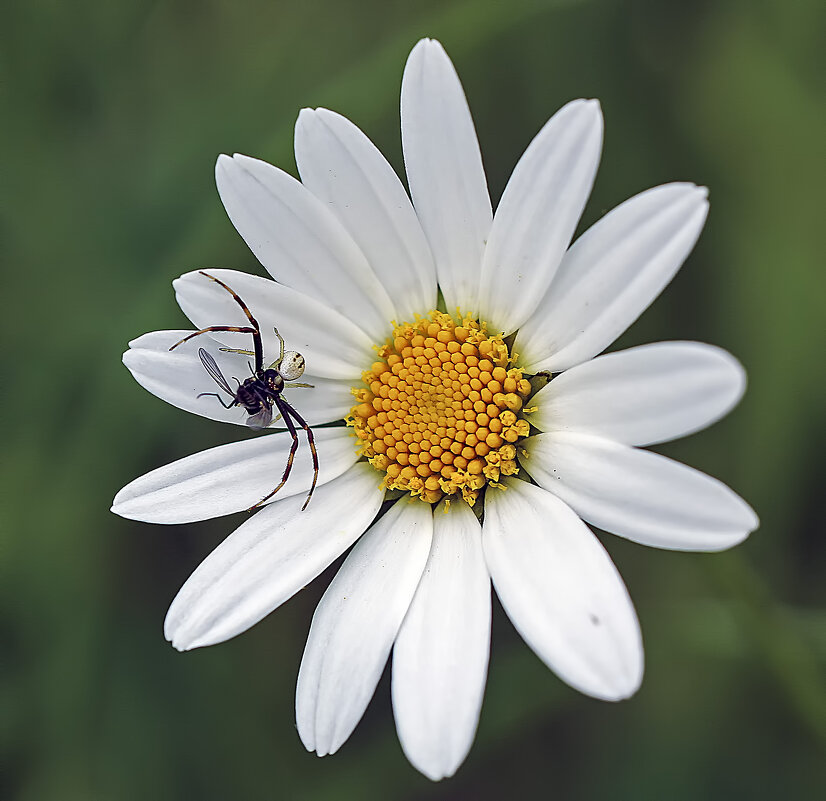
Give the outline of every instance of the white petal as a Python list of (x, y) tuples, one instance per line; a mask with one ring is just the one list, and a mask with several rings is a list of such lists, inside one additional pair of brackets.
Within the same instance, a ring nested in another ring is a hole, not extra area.
[(554, 280), (533, 315), (519, 331), (513, 348), (520, 354), (519, 364), (530, 372), (563, 370), (592, 358), (606, 348), (646, 309), (673, 277), (693, 247), (702, 228), (708, 211), (707, 190), (690, 184), (673, 183), (647, 190), (618, 206), (583, 234), (566, 254)]
[[(262, 337), (266, 366), (278, 359), (280, 346), (274, 331), (276, 327), (284, 340), (286, 349), (297, 351), (305, 357), (307, 373), (337, 379), (359, 379), (375, 358), (371, 340), (350, 320), (319, 301), (271, 280), (233, 270), (209, 269), (207, 273), (223, 281), (242, 298), (258, 322)], [(242, 310), (226, 290), (196, 271), (184, 274), (173, 282), (177, 300), (182, 310), (198, 329), (216, 325), (249, 326), (249, 322)], [(210, 335), (228, 347), (252, 350), (251, 334), (217, 332)]]
[(507, 479), (505, 491), (489, 491), (486, 497), (483, 537), (484, 553), (496, 592), (509, 618), (531, 648), (559, 677), (581, 692), (606, 700), (618, 700), (629, 697), (640, 687), (643, 671), (643, 651), (638, 621), (622, 579), (599, 541), (569, 507), (549, 493), (520, 479)]
[(169, 348), (193, 331), (186, 330), (172, 330), (147, 333), (129, 343), (129, 349), (123, 355), (123, 362), (138, 383), (154, 395), (176, 407), (210, 419), (244, 425), (249, 414), (241, 407), (226, 408), (213, 396), (197, 397), (200, 393), (217, 392), (226, 404), (232, 400), (210, 378), (198, 356), (199, 347), (205, 348), (214, 358), (220, 369), (230, 381), (233, 374), (237, 374), (237, 360), (219, 351), (219, 344), (207, 335), (185, 343), (170, 353)]
[(436, 262), (437, 274), (447, 308), (452, 314), (458, 305), (464, 313), (477, 313), (479, 276), (484, 246), (490, 230), (492, 211), (477, 138), (465, 95), (453, 65), (439, 42), (424, 38), (413, 48), (404, 71), (401, 96), (401, 123), (404, 157), (410, 192)]
[[(225, 408), (214, 395), (201, 393), (218, 393), (226, 404), (233, 399), (221, 390), (206, 371), (197, 354), (198, 349), (203, 347), (212, 355), (230, 385), (234, 387), (233, 376), (241, 380), (249, 375), (248, 356), (220, 352), (221, 345), (206, 335), (193, 339), (170, 352), (168, 348), (193, 331), (160, 331), (148, 333), (129, 343), (131, 348), (123, 354), (123, 361), (139, 384), (161, 399), (179, 408), (207, 418), (245, 426), (249, 415), (243, 407)], [(289, 389), (284, 396), (311, 426), (343, 419), (355, 402), (351, 392), (352, 382), (318, 377), (306, 373), (301, 380), (313, 384), (313, 388)], [(271, 425), (275, 428), (284, 427), (283, 421), (277, 420)]]
[[(280, 481), (285, 468), (292, 440), (288, 432), (277, 432), (209, 449), (158, 468), (134, 480), (117, 493), (111, 510), (124, 517), (153, 523), (172, 524), (204, 520), (248, 509), (274, 489)], [(314, 431), (319, 463), (318, 488), (347, 471), (357, 460), (355, 441), (349, 429), (343, 427), (319, 428)], [(289, 479), (269, 503), (294, 495), (300, 496), (302, 504), (312, 482), (313, 472), (310, 451), (303, 432), (299, 432), (299, 446)], [(314, 494), (307, 508), (322, 505)]]
[[(311, 426), (343, 420), (355, 403), (351, 382), (319, 377), (306, 371), (297, 381), (313, 385), (309, 387), (286, 387), (282, 397), (289, 402), (296, 412)], [(279, 419), (272, 423), (271, 428), (284, 429), (284, 423)]]
[(563, 499), (585, 520), (607, 531), (643, 544), (667, 549), (715, 551), (730, 547), (742, 541), (759, 524), (756, 515), (744, 501), (720, 481), (687, 466), (657, 454), (588, 435), (557, 432), (530, 437), (522, 443), (527, 456), (520, 459), (521, 464), (538, 484)]
[(745, 372), (737, 360), (721, 348), (694, 342), (666, 342), (647, 345), (605, 355), (572, 368), (556, 377), (532, 398), (530, 404), (538, 408), (530, 417), (530, 424), (542, 431), (575, 431), (592, 434), (632, 445), (642, 446), (678, 438), (708, 426), (728, 413), (742, 397), (746, 382)]
[(353, 543), (370, 523), (381, 505), (383, 492), (377, 485), (374, 468), (362, 462), (318, 490), (310, 505), (302, 513), (300, 496), (281, 500), (254, 515), (231, 534), (204, 560), (182, 587), (171, 605), (165, 620), (165, 635), (179, 651), (215, 644), (231, 638), (251, 627), (310, 582)]
[(322, 756), (336, 752), (350, 735), (362, 716), (378, 682), (400, 625), (408, 609), (429, 553), (433, 526), (430, 505), (402, 498), (357, 543), (322, 598), (314, 615), (298, 678), (296, 701), (297, 724), (300, 737), (306, 748)]
[(303, 182), (340, 220), (364, 254), (394, 303), (399, 320), (414, 321), (414, 314), (422, 314), (436, 307), (436, 272), (429, 246), (406, 192), (393, 168), (363, 132), (347, 119), (327, 109), (302, 109), (295, 130), (296, 161)]
[(302, 184), (283, 171), (265, 162), (237, 154), (232, 158), (221, 155), (216, 163), (216, 181), (221, 198), (231, 220), (257, 258), (276, 280), (325, 303), (356, 323), (374, 341), (382, 341), (388, 334), (389, 322), (396, 317), (392, 303), (356, 244), (332, 213)]
[(480, 295), (480, 317), (488, 322), (494, 330), (510, 334), (529, 318), (549, 286), (568, 247), (591, 190), (600, 158), (603, 127), (598, 101), (577, 100), (567, 104), (551, 118), (533, 140), (514, 170), (495, 213), (482, 264)]
[(392, 694), (395, 719), (402, 748), (413, 765), (433, 781), (453, 775), (468, 753), (476, 730), (484, 692), (489, 653), (491, 606), (490, 582), (482, 551), (480, 525), (470, 508), (464, 503), (453, 503), (446, 514), (443, 503), (434, 514), (434, 534), (429, 558), (415, 595), (399, 632), (393, 651)]

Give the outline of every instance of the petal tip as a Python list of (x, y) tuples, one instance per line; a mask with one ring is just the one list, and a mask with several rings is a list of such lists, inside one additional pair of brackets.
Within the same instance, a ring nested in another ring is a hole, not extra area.
[(644, 673), (643, 653), (639, 653), (639, 659), (634, 659), (634, 664), (628, 666), (625, 672), (617, 676), (615, 681), (611, 686), (605, 687), (598, 697), (602, 700), (615, 703), (627, 700), (634, 696), (641, 687)]
[(698, 185), (692, 182), (686, 182), (684, 183), (675, 183), (676, 186), (683, 187), (686, 195), (690, 195), (695, 202), (699, 205), (705, 204), (708, 205), (707, 200), (708, 202), (709, 191), (708, 187), (702, 185)]
[(583, 127), (589, 131), (597, 130), (601, 138), (604, 124), (600, 101), (595, 98), (579, 98), (570, 101), (560, 108), (553, 116), (551, 120), (565, 119), (568, 123)]
[(411, 53), (417, 50), (423, 49), (428, 47), (433, 44), (439, 44), (438, 40), (431, 37), (423, 37), (419, 39), (412, 49)]
[(660, 194), (665, 204), (679, 204), (689, 197), (698, 202), (707, 199), (709, 190), (706, 186), (698, 185), (690, 181), (673, 181), (668, 183), (655, 186), (641, 193), (637, 197), (651, 193)]
[(424, 38), (418, 42), (413, 51), (419, 50), (424, 58), (434, 58), (443, 59), (449, 62), (450, 60), (442, 44), (438, 39), (430, 38)]
[(434, 40), (427, 38), (422, 38), (414, 45), (409, 54), (406, 62), (405, 73), (415, 68), (420, 70), (422, 64), (428, 56), (427, 52), (432, 44)]
[(304, 107), (299, 111), (296, 123), (296, 128), (311, 121), (315, 117), (317, 116), (318, 109), (314, 109), (309, 107)]
[(134, 512), (129, 510), (128, 505), (128, 501), (118, 502), (116, 497), (110, 508), (110, 512), (126, 520), (129, 520), (141, 522), (156, 522), (151, 520), (146, 520)]
[(124, 497), (125, 491), (128, 489), (129, 485), (127, 485), (117, 492), (112, 501), (110, 508), (110, 512), (126, 519), (131, 519), (126, 508), (128, 504), (129, 499)]
[(628, 700), (634, 696), (640, 688), (641, 684), (641, 678), (640, 680), (626, 687), (618, 688), (615, 694), (610, 697), (606, 698), (606, 700), (617, 703)]
[(595, 98), (577, 98), (569, 101), (561, 107), (559, 111), (567, 110), (569, 113), (580, 114), (598, 114), (601, 118), (601, 105), (599, 99)]
[(308, 753), (316, 753), (316, 747), (313, 733), (305, 730), (300, 719), (300, 717), (297, 712), (297, 716), (299, 719), (296, 723), (296, 729), (302, 744)]
[(441, 768), (433, 769), (427, 766), (413, 762), (411, 759), (411, 762), (416, 769), (423, 775), (431, 781), (438, 782), (455, 775), (456, 769), (448, 770)]
[(165, 639), (170, 643), (175, 650), (181, 653), (191, 650), (195, 645), (191, 642), (186, 642), (180, 633), (181, 625), (174, 625), (170, 619), (172, 615), (175, 605), (173, 601), (173, 605), (168, 612), (164, 624), (163, 631)]
[(232, 158), (228, 155), (222, 153), (217, 157), (215, 167), (215, 171), (216, 175), (225, 170), (228, 166), (232, 164)]
[(716, 550), (725, 550), (740, 544), (746, 540), (760, 525), (760, 521), (758, 516), (754, 509), (740, 496), (729, 489), (734, 501), (739, 502), (740, 509), (739, 512), (739, 520), (734, 524), (735, 530), (726, 543)]
[(600, 101), (595, 98), (585, 100), (585, 111), (589, 119), (590, 131), (592, 135), (596, 135), (598, 141), (601, 149), (602, 138), (604, 133), (604, 119)]
[(742, 363), (735, 357), (726, 351), (724, 351), (729, 360), (733, 375), (735, 385), (731, 404), (731, 408), (737, 405), (743, 397), (748, 385), (748, 375), (746, 370)]
[(143, 340), (153, 332), (149, 332), (151, 333), (144, 334), (128, 341), (128, 350), (125, 351), (123, 355), (124, 356), (131, 351), (140, 348)]
[(663, 188), (674, 187), (675, 192), (670, 199), (671, 206), (682, 206), (688, 218), (694, 219), (693, 215), (700, 211), (701, 226), (707, 215), (709, 207), (709, 191), (708, 187), (688, 182), (674, 182), (670, 184), (663, 185)]
[(233, 154), (231, 159), (228, 159), (228, 164), (237, 169), (240, 168), (245, 171), (249, 171), (256, 166), (266, 164), (268, 163), (262, 160), (237, 152)]

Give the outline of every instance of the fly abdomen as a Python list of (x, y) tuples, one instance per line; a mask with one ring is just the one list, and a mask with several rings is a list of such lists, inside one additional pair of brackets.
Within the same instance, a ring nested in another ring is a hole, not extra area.
[(236, 400), (251, 413), (258, 411), (262, 405), (262, 400), (255, 384), (254, 379), (249, 379), (237, 389)]

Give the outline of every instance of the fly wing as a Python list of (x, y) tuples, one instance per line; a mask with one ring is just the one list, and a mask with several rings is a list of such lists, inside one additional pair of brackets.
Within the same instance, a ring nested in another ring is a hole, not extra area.
[(258, 412), (247, 417), (246, 424), (247, 426), (253, 429), (263, 429), (270, 425), (272, 421), (272, 411), (271, 407), (265, 406)]
[(199, 348), (199, 356), (202, 363), (209, 374), (220, 387), (231, 396), (234, 397), (235, 395), (213, 357), (203, 348)]

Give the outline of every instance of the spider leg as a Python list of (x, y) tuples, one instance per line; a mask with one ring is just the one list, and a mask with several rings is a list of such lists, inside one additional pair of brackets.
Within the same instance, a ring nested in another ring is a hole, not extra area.
[[(249, 308), (241, 298), (227, 285), (219, 279), (203, 271), (199, 271), (200, 274), (215, 282), (229, 293), (240, 307), (249, 321), (252, 328), (250, 329), (245, 328), (244, 331), (252, 334), (253, 338), (256, 372), (263, 369), (263, 349), (260, 331), (260, 327), (257, 321), (253, 316)], [(210, 329), (213, 330), (238, 330), (236, 329)]]
[(285, 343), (283, 338), (280, 334), (277, 328), (274, 327), (273, 329), (276, 336), (279, 342), (280, 348), (279, 356), (277, 360), (270, 365), (270, 369), (278, 369), (283, 360), (285, 352)]
[[(280, 354), (278, 359), (269, 366), (270, 369), (275, 369), (277, 370), (283, 360), (285, 349), (285, 344), (283, 339), (278, 332), (277, 328), (274, 328), (274, 331), (279, 340), (280, 346)], [(218, 349), (223, 352), (239, 354), (249, 356), (255, 356), (254, 352), (249, 350), (236, 348), (222, 347)]]
[(302, 511), (306, 508), (311, 498), (317, 483), (319, 472), (319, 463), (313, 434), (311, 428), (308, 424), (288, 402), (282, 397), (277, 397), (276, 404), (290, 428), (289, 419), (291, 415), (302, 428), (306, 434), (312, 457), (314, 473), (312, 484), (301, 510)]
[(173, 350), (183, 343), (200, 335), (211, 332), (220, 332), (224, 331), (228, 332), (249, 333), (255, 337), (258, 333), (257, 329), (249, 327), (223, 326), (212, 326), (199, 330), (188, 335), (170, 347), (169, 351)]
[(284, 409), (282, 408), (277, 397), (275, 400), (276, 405), (282, 413), (285, 422), (292, 438), (292, 442), (284, 472), (280, 483), (267, 495), (252, 506), (246, 511), (251, 512), (259, 508), (282, 488), (288, 479), (291, 471), (295, 455), (299, 446), (299, 439), (295, 427), (287, 414), (284, 414)]
[(218, 393), (207, 392), (201, 393), (196, 396), (198, 398), (205, 396), (212, 396), (216, 397), (225, 409), (233, 408), (236, 404), (235, 402), (225, 403), (224, 401)]
[(288, 383), (284, 384), (284, 389), (297, 388), (314, 388), (314, 385), (306, 383)]

